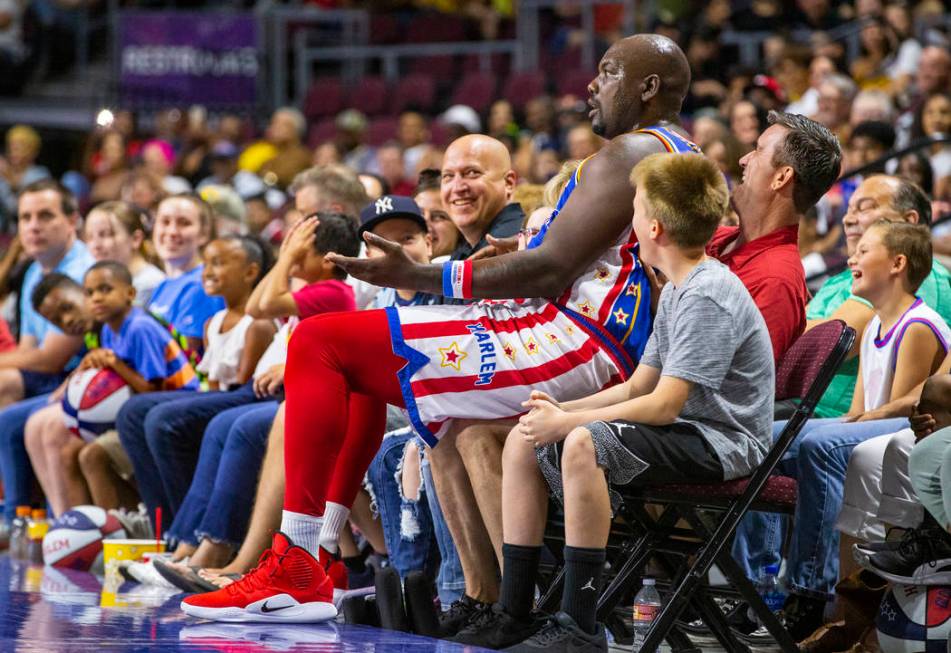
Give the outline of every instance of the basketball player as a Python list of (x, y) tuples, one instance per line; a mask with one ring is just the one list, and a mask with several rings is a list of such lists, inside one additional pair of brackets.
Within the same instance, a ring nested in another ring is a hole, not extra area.
[[(404, 406), (417, 432), (434, 447), (453, 419), (492, 419), (512, 417), (522, 412), (521, 403), (533, 389), (571, 400), (625, 380), (636, 366), (651, 328), (651, 285), (639, 262), (631, 224), (632, 189), (627, 174), (640, 159), (654, 153), (697, 151), (679, 132), (676, 122), (691, 77), (685, 55), (673, 41), (657, 35), (638, 35), (618, 41), (607, 51), (589, 88), (593, 129), (610, 140), (602, 150), (583, 162), (561, 196), (556, 210), (527, 250), (480, 261), (452, 261), (440, 266), (414, 264), (397, 244), (367, 233), (366, 240), (386, 255), (367, 260), (327, 255), (353, 275), (371, 283), (457, 297), (486, 299), (529, 298), (445, 307), (414, 307), (325, 316), (303, 322), (291, 338), (286, 378), (287, 408), (285, 443), (286, 488), (281, 531), (258, 568), (225, 590), (189, 597), (181, 604), (186, 613), (211, 619), (320, 621), (328, 618), (331, 584), (324, 572), (337, 550), (337, 535), (383, 434), (386, 403)], [(479, 210), (467, 189), (486, 172), (475, 166), (442, 175), (443, 192), (459, 212)], [(494, 139), (468, 135), (465, 147), (502, 147)]]

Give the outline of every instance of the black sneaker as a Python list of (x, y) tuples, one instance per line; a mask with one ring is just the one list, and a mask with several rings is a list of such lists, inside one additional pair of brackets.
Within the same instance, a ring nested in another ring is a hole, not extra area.
[(951, 583), (951, 539), (946, 531), (937, 526), (910, 530), (897, 549), (881, 551), (868, 557), (866, 568), (887, 580), (898, 583), (916, 585), (945, 585)]
[(793, 640), (797, 642), (801, 642), (810, 636), (824, 624), (824, 612), (827, 603), (823, 600), (794, 594), (789, 594), (782, 612), (781, 619)]
[(490, 609), (490, 604), (483, 603), (464, 594), (460, 599), (452, 603), (448, 609), (439, 615), (439, 621), (440, 637), (445, 638), (452, 637), (465, 627), (480, 613)]
[(496, 603), (489, 609), (482, 611), (473, 618), (468, 625), (448, 640), (455, 643), (493, 649), (502, 649), (523, 642), (540, 630), (545, 623), (532, 617), (525, 621), (515, 619), (505, 611), (500, 604)]
[(546, 623), (542, 629), (521, 643), (503, 650), (515, 653), (538, 653), (542, 651), (549, 653), (606, 653), (608, 649), (605, 631), (602, 625), (598, 624), (596, 634), (590, 634), (580, 629), (576, 622), (567, 614), (563, 612), (558, 612)]

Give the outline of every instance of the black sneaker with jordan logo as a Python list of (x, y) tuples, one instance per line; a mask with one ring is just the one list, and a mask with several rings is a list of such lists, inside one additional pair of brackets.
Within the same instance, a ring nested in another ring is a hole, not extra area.
[(500, 604), (496, 603), (492, 605), (490, 609), (484, 610), (474, 617), (468, 625), (448, 640), (460, 644), (499, 650), (525, 641), (541, 629), (545, 622), (538, 619), (533, 615), (526, 620), (517, 619), (505, 611)]

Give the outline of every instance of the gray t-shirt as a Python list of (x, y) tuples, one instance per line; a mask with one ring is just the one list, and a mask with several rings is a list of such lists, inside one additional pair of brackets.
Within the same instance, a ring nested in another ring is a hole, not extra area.
[(640, 363), (660, 369), (662, 376), (676, 377), (693, 383), (678, 420), (695, 425), (717, 453), (724, 470), (724, 481), (750, 474), (762, 461), (770, 445), (775, 381), (772, 347), (764, 320), (744, 285), (727, 267), (713, 259), (707, 259), (695, 267), (679, 287), (669, 283), (663, 288), (653, 329)]

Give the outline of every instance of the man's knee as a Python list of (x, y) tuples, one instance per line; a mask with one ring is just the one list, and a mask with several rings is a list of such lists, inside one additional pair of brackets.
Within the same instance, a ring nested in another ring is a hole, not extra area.
[(456, 442), (456, 447), (464, 461), (476, 461), (481, 460), (490, 455), (497, 456), (499, 447), (493, 432), (485, 427), (473, 426), (465, 429), (459, 433)]
[(883, 456), (883, 468), (888, 469), (894, 469), (899, 468), (903, 470), (907, 470), (909, 455), (915, 444), (915, 437), (912, 431), (908, 429), (899, 432), (890, 437)]
[(562, 457), (562, 469), (565, 474), (589, 473), (597, 467), (596, 454), (592, 437), (590, 431), (582, 426), (571, 431), (565, 439)]
[(93, 442), (83, 448), (80, 452), (78, 458), (79, 465), (84, 475), (97, 472), (109, 465), (109, 457), (105, 450), (97, 444)]

